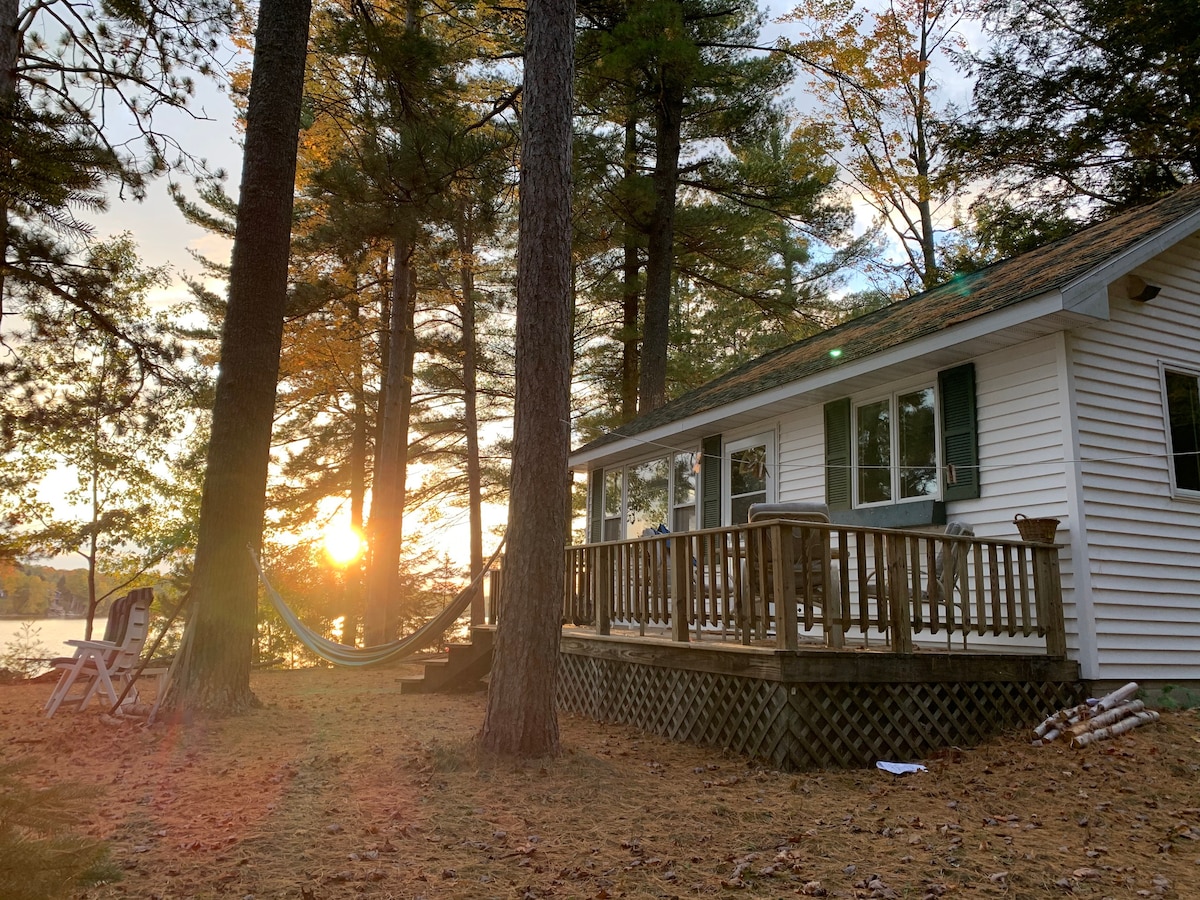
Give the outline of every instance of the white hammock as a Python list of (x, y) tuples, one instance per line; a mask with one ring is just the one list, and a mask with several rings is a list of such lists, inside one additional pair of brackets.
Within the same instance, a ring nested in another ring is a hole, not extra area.
[(371, 666), (397, 661), (438, 642), (441, 636), (469, 606), (475, 589), (481, 585), (483, 578), (501, 554), (504, 544), (504, 539), (477, 577), (432, 619), (408, 636), (388, 643), (365, 648), (358, 648), (333, 641), (316, 632), (303, 623), (287, 605), (269, 582), (253, 549), (250, 553), (260, 579), (272, 604), (281, 617), (305, 647), (321, 658), (335, 665), (349, 667)]

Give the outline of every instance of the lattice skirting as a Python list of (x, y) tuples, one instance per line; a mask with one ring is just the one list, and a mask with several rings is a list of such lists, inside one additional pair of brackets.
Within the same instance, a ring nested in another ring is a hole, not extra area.
[(1083, 701), (1084, 685), (1076, 682), (976, 681), (900, 683), (790, 682), (711, 672), (690, 670), (564, 653), (560, 659), (559, 708), (601, 721), (628, 724), (668, 738), (728, 749), (764, 761), (782, 770), (865, 767), (880, 759), (914, 761), (942, 747), (975, 745), (1006, 730), (1037, 723), (1051, 712)]

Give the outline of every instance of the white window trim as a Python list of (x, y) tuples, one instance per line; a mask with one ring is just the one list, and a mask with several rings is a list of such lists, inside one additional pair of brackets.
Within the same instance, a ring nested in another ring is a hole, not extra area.
[(729, 524), (732, 520), (732, 458), (735, 452), (761, 444), (766, 445), (766, 488), (764, 502), (776, 502), (777, 480), (777, 454), (775, 429), (753, 434), (724, 443), (721, 462), (722, 468), (722, 488), (721, 509), (722, 523)]
[(674, 460), (677, 455), (688, 454), (695, 455), (701, 451), (698, 446), (695, 450), (665, 450), (661, 453), (649, 455), (615, 465), (604, 467), (601, 472), (604, 488), (602, 492), (601, 539), (606, 541), (604, 525), (615, 518), (606, 513), (608, 478), (609, 472), (621, 470), (621, 496), (619, 506), (620, 511), (617, 517), (622, 535), (615, 540), (626, 540), (639, 536), (623, 534), (628, 525), (628, 506), (629, 470), (650, 461), (662, 459), (665, 454), (668, 462), (667, 471), (667, 514), (669, 521), (664, 523), (669, 529), (673, 526), (675, 510), (690, 505), (696, 509), (696, 522), (699, 515), (699, 484), (697, 484), (691, 504), (676, 504), (673, 471)]
[(1173, 499), (1194, 503), (1200, 503), (1200, 492), (1182, 488), (1177, 485), (1174, 456), (1175, 456), (1171, 433), (1169, 401), (1166, 383), (1166, 375), (1168, 371), (1193, 377), (1200, 383), (1200, 370), (1188, 365), (1160, 360), (1158, 365), (1159, 371), (1163, 440), (1166, 453), (1165, 460), (1171, 495)]
[[(915, 503), (941, 500), (943, 487), (940, 475), (943, 469), (942, 446), (942, 421), (941, 398), (936, 376), (932, 381), (922, 379), (894, 388), (886, 393), (877, 393), (851, 399), (851, 486), (852, 506), (856, 509), (868, 509)], [(899, 450), (898, 441), (898, 396), (925, 389), (932, 389), (934, 399), (934, 428), (935, 468), (939, 476), (934, 480), (938, 488), (933, 493), (900, 499), (898, 465)], [(885, 399), (889, 401), (889, 433), (890, 440), (889, 457), (892, 461), (890, 472), (892, 499), (867, 503), (861, 501), (859, 494), (859, 470), (858, 411), (862, 407)]]

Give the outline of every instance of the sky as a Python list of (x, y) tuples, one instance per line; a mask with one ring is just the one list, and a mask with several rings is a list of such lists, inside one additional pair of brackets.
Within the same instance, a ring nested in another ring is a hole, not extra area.
[[(96, 220), (98, 237), (104, 238), (128, 231), (133, 235), (144, 263), (155, 266), (170, 265), (175, 276), (175, 285), (160, 299), (183, 299), (186, 291), (177, 276), (182, 272), (199, 273), (199, 267), (188, 252), (195, 251), (219, 261), (227, 261), (230, 249), (227, 241), (185, 221), (169, 196), (167, 178), (161, 177), (151, 182), (145, 201), (125, 199), (110, 193), (110, 208)], [(241, 167), (240, 136), (236, 127), (236, 112), (229, 96), (210, 81), (198, 80), (191, 116), (171, 109), (156, 117), (156, 125), (177, 140), (193, 155), (205, 159), (210, 169), (223, 168), (227, 174), (225, 185), (231, 195), (236, 196)], [(170, 175), (193, 196), (191, 175), (180, 172)]]

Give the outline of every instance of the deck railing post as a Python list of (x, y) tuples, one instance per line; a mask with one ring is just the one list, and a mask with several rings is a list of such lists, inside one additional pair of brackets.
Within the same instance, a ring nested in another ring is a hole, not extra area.
[(914, 649), (909, 588), (907, 572), (907, 537), (901, 533), (885, 537), (885, 547), (888, 597), (891, 623), (892, 651), (898, 654), (911, 654)]
[(840, 571), (834, 569), (831, 548), (831, 533), (827, 530), (820, 530), (820, 545), (822, 549), (821, 572), (823, 601), (825, 605), (825, 624), (828, 646), (834, 649), (843, 649), (845, 644), (840, 575)]
[(495, 567), (489, 572), (487, 614), (488, 624), (495, 626), (498, 622), (502, 601), (504, 578), (503, 559), (501, 559)]
[(575, 551), (569, 545), (564, 552), (563, 581), (563, 606), (561, 616), (562, 624), (572, 623), (579, 618), (578, 613), (580, 602), (574, 579), (575, 573), (574, 569)]
[(595, 626), (598, 634), (608, 636), (611, 632), (611, 616), (614, 582), (616, 576), (615, 565), (616, 554), (611, 544), (599, 544), (595, 557), (597, 561), (594, 601), (595, 615)]
[(1038, 611), (1039, 621), (1045, 629), (1046, 651), (1049, 658), (1064, 659), (1067, 653), (1058, 547), (1054, 545), (1038, 545), (1033, 548), (1035, 601)]
[(776, 523), (770, 526), (770, 539), (774, 564), (772, 568), (777, 634), (777, 645), (786, 650), (798, 650), (798, 626), (794, 542), (790, 525)]
[(689, 606), (688, 599), (691, 580), (691, 556), (686, 535), (676, 534), (669, 539), (669, 611), (672, 640), (680, 642), (689, 642), (688, 620), (689, 616)]

